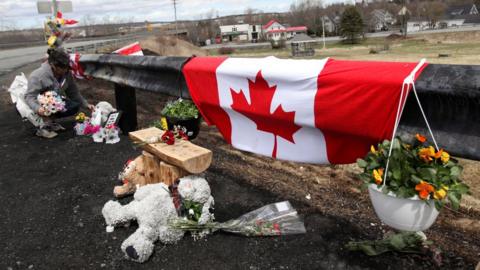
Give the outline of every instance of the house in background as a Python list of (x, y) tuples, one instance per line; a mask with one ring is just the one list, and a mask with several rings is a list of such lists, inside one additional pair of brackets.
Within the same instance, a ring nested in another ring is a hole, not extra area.
[(416, 32), (431, 29), (431, 22), (423, 18), (415, 17), (417, 18), (411, 18), (407, 23), (407, 33), (412, 32)]
[(392, 14), (385, 10), (381, 9), (375, 9), (370, 13), (369, 28), (370, 31), (385, 31), (391, 28), (392, 25), (396, 23), (396, 19), (394, 18)]
[(221, 38), (223, 42), (245, 42), (249, 41), (256, 42), (260, 38), (261, 32), (261, 25), (239, 24), (233, 25), (224, 25), (220, 27)]
[(465, 20), (463, 24), (463, 26), (468, 27), (477, 26), (475, 25), (480, 25), (480, 14), (476, 14), (478, 15), (467, 15), (465, 16)]
[(306, 34), (307, 30), (307, 26), (302, 26), (288, 27), (281, 24), (275, 20), (270, 20), (267, 24), (262, 27), (262, 30), (265, 36), (268, 40), (272, 40), (274, 41), (291, 39), (292, 38), (296, 35), (301, 33)]
[(477, 7), (473, 4), (467, 4), (465, 5), (457, 5), (448, 7), (443, 18), (439, 22), (438, 28), (447, 28), (463, 26), (466, 24), (476, 24), (480, 15)]
[(446, 11), (446, 15), (452, 17), (464, 15), (478, 15), (479, 13), (478, 9), (475, 4), (467, 4), (465, 5), (456, 5), (448, 7)]
[(325, 32), (328, 33), (336, 33), (338, 28), (337, 29), (337, 24), (336, 24), (334, 19), (333, 18), (326, 15), (323, 15), (321, 18), (323, 23), (324, 23)]
[(414, 18), (410, 19), (407, 23), (407, 31), (412, 32), (435, 29), (445, 28), (466, 27), (471, 26), (480, 25), (480, 14), (476, 5), (472, 4), (466, 5), (460, 5), (452, 6), (448, 7), (443, 17), (438, 20), (434, 25), (429, 21), (423, 18)]

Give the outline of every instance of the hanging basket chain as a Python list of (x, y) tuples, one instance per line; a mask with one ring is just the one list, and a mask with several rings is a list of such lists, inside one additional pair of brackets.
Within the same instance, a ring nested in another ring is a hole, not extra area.
[(411, 86), (414, 93), (416, 100), (421, 112), (433, 141), (437, 151), (439, 151), (439, 148), (437, 144), (434, 136), (418, 96), (415, 85), (415, 75), (418, 71), (425, 63), (427, 59), (421, 59), (420, 61), (414, 69), (404, 80), (402, 87), (398, 106), (396, 115), (395, 124), (390, 143), (389, 151), (385, 170), (383, 183), (382, 188), (386, 185), (386, 183), (388, 172), (389, 163), (393, 148), (393, 142), (397, 132), (401, 116), (403, 112), (406, 102), (408, 91)]

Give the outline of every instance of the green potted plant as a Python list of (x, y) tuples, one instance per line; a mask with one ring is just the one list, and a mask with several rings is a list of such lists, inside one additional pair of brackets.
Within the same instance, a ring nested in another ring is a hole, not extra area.
[[(186, 129), (184, 131), (187, 135), (189, 140), (195, 139), (199, 132), (200, 124), (201, 117), (200, 117), (198, 109), (192, 101), (186, 100), (180, 98), (172, 102), (168, 102), (161, 112), (162, 116), (166, 119), (166, 128), (169, 130), (173, 130), (175, 126)], [(163, 128), (164, 130), (165, 128), (164, 123)]]
[[(461, 165), (446, 152), (442, 149), (436, 151), (434, 147), (428, 144), (424, 136), (417, 134), (414, 144), (407, 143), (396, 137), (392, 144), (388, 139), (376, 146), (371, 146), (371, 151), (362, 159), (358, 159), (356, 164), (364, 170), (358, 176), (363, 182), (363, 187), (368, 188), (370, 197), (376, 213), (385, 224), (397, 229), (407, 231), (421, 231), (429, 228), (437, 218), (439, 212), (445, 204), (450, 204), (454, 209), (458, 209), (462, 195), (469, 192), (469, 187), (461, 181), (460, 176), (463, 169)], [(385, 172), (390, 147), (392, 147), (392, 153), (389, 159), (388, 172)]]

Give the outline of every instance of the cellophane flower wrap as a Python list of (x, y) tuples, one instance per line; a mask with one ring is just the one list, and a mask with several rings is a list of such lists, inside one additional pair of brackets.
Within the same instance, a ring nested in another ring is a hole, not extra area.
[(40, 106), (44, 109), (44, 114), (45, 116), (49, 116), (56, 113), (66, 111), (65, 102), (64, 100), (57, 92), (53, 91), (47, 91), (43, 93), (38, 95), (37, 98), (38, 101)]
[[(369, 184), (374, 184), (386, 194), (391, 192), (396, 196), (402, 198), (412, 198), (416, 197), (427, 202), (434, 201), (435, 207), (439, 210), (447, 203), (451, 204), (454, 209), (458, 209), (462, 195), (469, 192), (469, 187), (461, 181), (460, 176), (462, 172), (463, 168), (456, 159), (452, 158), (448, 152), (442, 149), (436, 150), (433, 146), (429, 144), (427, 138), (417, 133), (413, 143), (408, 143), (403, 141), (399, 138), (395, 138), (393, 142), (386, 140), (376, 146), (372, 145), (369, 153), (362, 159), (357, 160), (358, 166), (363, 169), (363, 172), (357, 176), (364, 182), (365, 189)], [(385, 184), (384, 182), (384, 176), (390, 147), (393, 147)]]
[(247, 236), (273, 236), (297, 234), (301, 234), (306, 232), (303, 222), (295, 210), (288, 201), (287, 201), (267, 205), (243, 215), (236, 219), (233, 219), (223, 223), (215, 222), (208, 222), (202, 225), (195, 221), (190, 219), (179, 219), (171, 224), (172, 227), (194, 233), (207, 231), (212, 232), (219, 230)]

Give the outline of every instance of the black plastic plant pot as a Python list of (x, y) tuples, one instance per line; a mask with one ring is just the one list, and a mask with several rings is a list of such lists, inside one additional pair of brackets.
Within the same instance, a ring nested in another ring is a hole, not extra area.
[(185, 127), (187, 131), (188, 139), (192, 140), (196, 138), (199, 132), (200, 128), (201, 117), (195, 118), (186, 119), (182, 119), (171, 117), (166, 116), (168, 128), (169, 130), (173, 130), (174, 126), (178, 126)]

